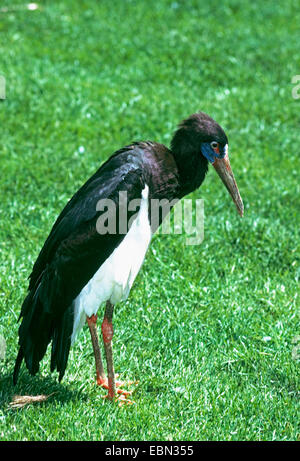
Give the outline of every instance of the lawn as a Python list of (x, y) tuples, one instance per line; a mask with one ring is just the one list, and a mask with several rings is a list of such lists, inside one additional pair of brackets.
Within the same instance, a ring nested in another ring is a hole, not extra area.
[[(299, 440), (299, 348), (300, 344), (298, 283), (299, 275), (299, 126), (300, 100), (292, 97), (292, 77), (300, 73), (299, 29), (300, 15), (298, 1), (211, 0), (83, 1), (40, 1), (35, 12), (20, 8), (25, 2), (5, 0), (0, 4), (0, 74), (6, 79), (6, 99), (0, 101), (0, 337), (6, 341), (6, 354), (0, 354), (0, 440)], [(202, 187), (188, 198), (203, 198), (205, 206), (205, 238), (201, 245), (186, 245), (186, 235), (156, 235), (128, 300), (116, 307), (114, 345), (116, 370), (122, 377), (139, 381), (133, 393), (134, 405), (121, 408), (103, 399), (104, 391), (95, 385), (93, 354), (88, 329), (84, 328), (70, 355), (66, 374), (60, 385), (55, 374), (50, 374), (48, 352), (37, 377), (31, 377), (23, 366), (17, 388), (12, 386), (12, 372), (17, 351), (18, 314), (27, 289), (27, 277), (46, 237), (65, 203), (111, 153), (134, 140), (151, 139), (168, 145), (176, 125), (185, 117), (199, 110), (207, 112), (221, 124), (228, 135), (231, 162), (245, 206), (245, 217), (241, 219), (220, 180), (211, 168)], [(46, 402), (12, 410), (9, 404), (15, 394), (52, 394)]]

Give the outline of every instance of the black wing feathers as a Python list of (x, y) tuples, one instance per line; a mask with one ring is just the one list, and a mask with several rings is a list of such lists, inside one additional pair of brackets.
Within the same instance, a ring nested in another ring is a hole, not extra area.
[(24, 357), (29, 373), (34, 374), (39, 370), (39, 363), (46, 351), (48, 345), (52, 339), (51, 370), (57, 369), (59, 373), (59, 380), (63, 377), (69, 353), (73, 322), (73, 301), (97, 270), (124, 238), (124, 234), (109, 234), (101, 235), (97, 232), (96, 223), (100, 213), (96, 208), (98, 200), (105, 198), (111, 198), (117, 205), (119, 190), (127, 190), (128, 200), (141, 197), (141, 192), (145, 186), (147, 173), (144, 167), (141, 151), (137, 146), (133, 145), (119, 151), (110, 158), (79, 190), (68, 203), (56, 221), (35, 263), (30, 277), (29, 292), (23, 303), (20, 316), (22, 320), (19, 330), (19, 349), (14, 372), (14, 382), (17, 381), (20, 366)]

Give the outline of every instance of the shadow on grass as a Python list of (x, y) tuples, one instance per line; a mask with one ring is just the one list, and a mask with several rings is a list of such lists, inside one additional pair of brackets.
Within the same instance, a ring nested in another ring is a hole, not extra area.
[(26, 396), (50, 396), (41, 404), (47, 405), (54, 401), (64, 404), (72, 400), (86, 400), (87, 396), (83, 392), (71, 390), (69, 386), (63, 384), (51, 377), (45, 377), (35, 376), (33, 377), (25, 373), (20, 378), (16, 386), (13, 385), (12, 374), (8, 374), (0, 376), (0, 409), (5, 410), (10, 409), (9, 403), (10, 405), (15, 395)]

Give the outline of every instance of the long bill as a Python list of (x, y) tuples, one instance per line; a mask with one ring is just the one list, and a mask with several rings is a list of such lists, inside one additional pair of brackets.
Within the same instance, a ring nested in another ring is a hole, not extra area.
[(224, 158), (217, 158), (212, 164), (229, 192), (235, 204), (239, 214), (243, 217), (244, 209), (243, 202), (238, 189), (232, 170), (230, 164), (229, 158), (227, 152)]

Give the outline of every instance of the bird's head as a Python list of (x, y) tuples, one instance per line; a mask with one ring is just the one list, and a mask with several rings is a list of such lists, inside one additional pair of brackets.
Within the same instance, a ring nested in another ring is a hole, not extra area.
[(175, 133), (171, 142), (171, 149), (177, 163), (180, 175), (184, 184), (183, 189), (188, 192), (197, 188), (203, 181), (208, 168), (208, 163), (211, 163), (217, 172), (230, 194), (240, 215), (243, 216), (244, 207), (230, 164), (228, 153), (228, 140), (224, 131), (221, 126), (205, 113), (200, 112), (190, 116), (180, 124), (178, 129)]

